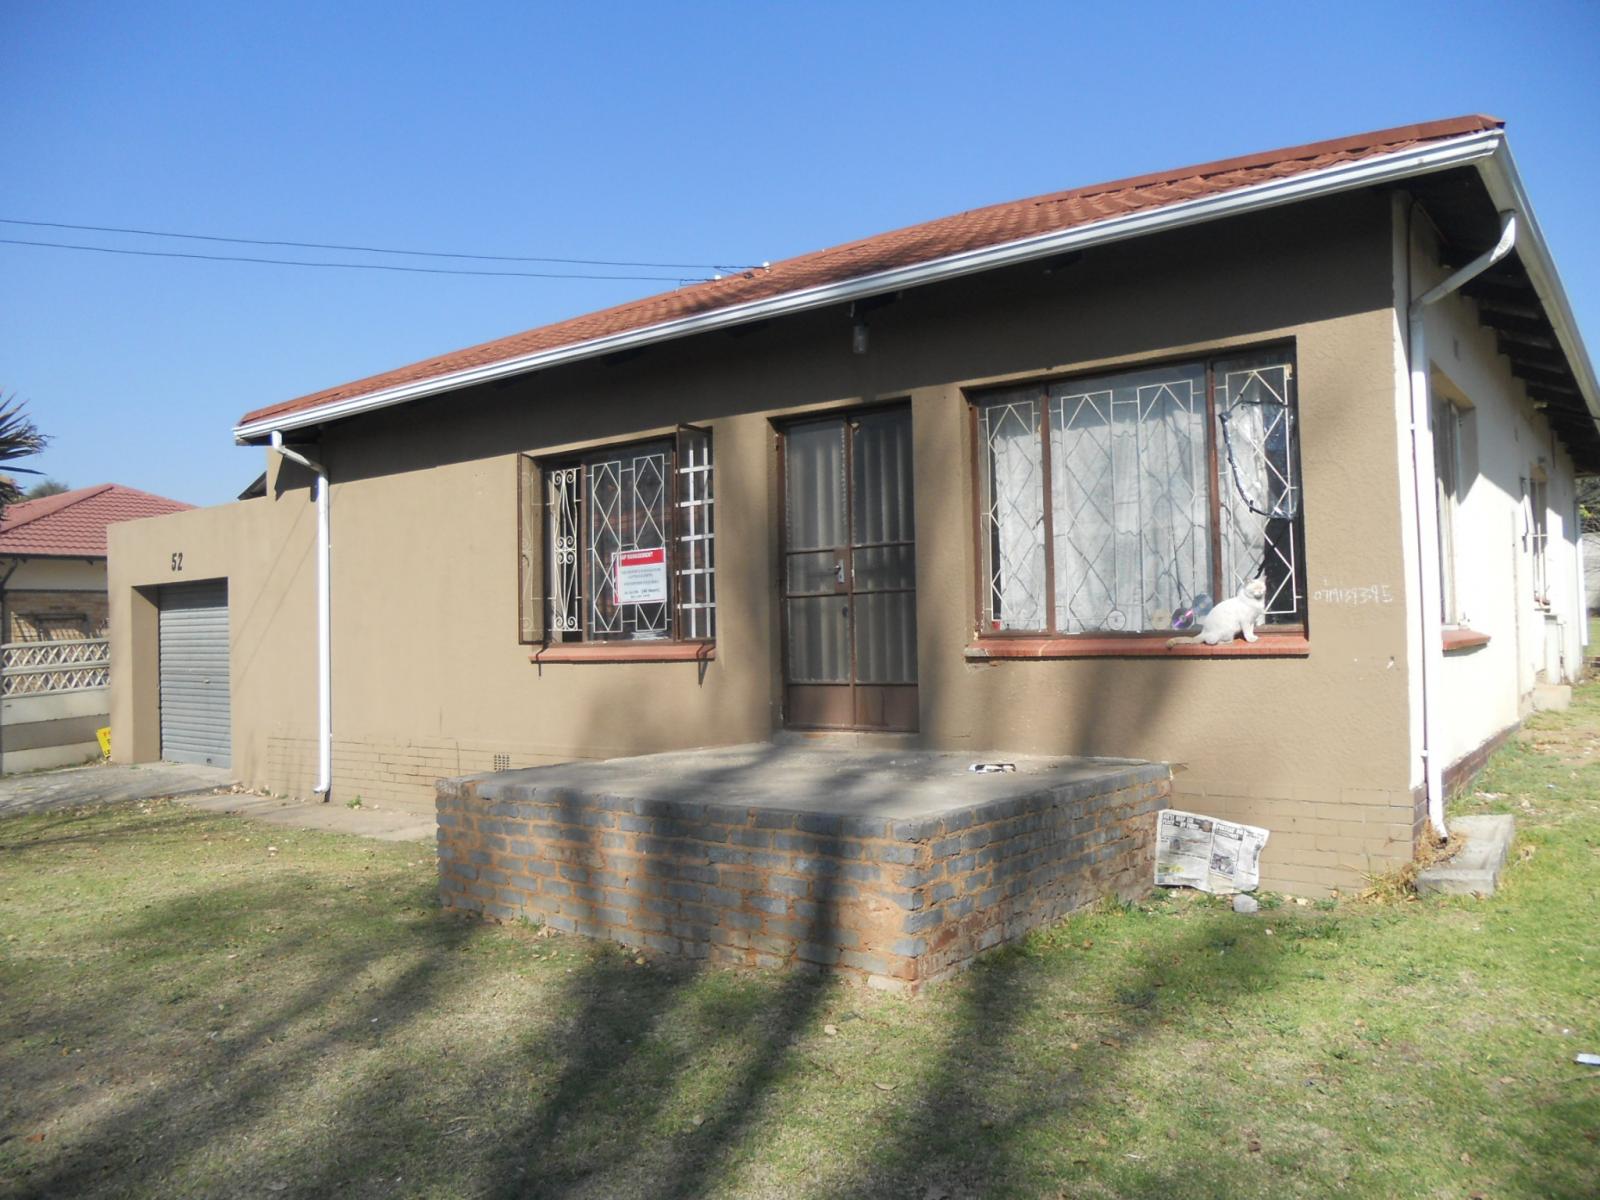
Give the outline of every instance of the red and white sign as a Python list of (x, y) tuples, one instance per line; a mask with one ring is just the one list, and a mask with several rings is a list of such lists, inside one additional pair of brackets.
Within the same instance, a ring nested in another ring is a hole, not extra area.
[(618, 552), (614, 556), (615, 599), (618, 604), (664, 603), (667, 599), (666, 548), (657, 548)]

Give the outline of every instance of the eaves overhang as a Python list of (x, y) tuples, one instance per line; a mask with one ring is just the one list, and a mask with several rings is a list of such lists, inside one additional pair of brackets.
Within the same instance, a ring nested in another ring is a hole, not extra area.
[(1115, 216), (1065, 229), (849, 278), (441, 374), (354, 396), (242, 422), (233, 431), (237, 444), (264, 443), (272, 433), (312, 428), (438, 395), (577, 362), (957, 278), (1152, 234), (1362, 188), (1400, 184), (1403, 180), (1471, 165), (1480, 172), (1495, 204), (1525, 214), (1527, 267), (1580, 383), (1589, 414), (1600, 417), (1600, 391), (1556, 271), (1499, 127), (1436, 141), (1152, 209)]

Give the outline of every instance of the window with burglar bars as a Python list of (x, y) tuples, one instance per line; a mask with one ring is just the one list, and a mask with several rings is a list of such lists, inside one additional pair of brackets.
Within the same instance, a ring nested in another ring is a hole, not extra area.
[(715, 636), (715, 543), (711, 439), (709, 431), (685, 427), (673, 439), (612, 448), (543, 467), (543, 539), (546, 567), (546, 638), (552, 642), (627, 640), (711, 641)]
[(1168, 633), (1197, 626), (1210, 607), (1259, 575), (1267, 584), (1267, 623), (1282, 625), (1303, 622), (1304, 585), (1294, 370), (1288, 351), (1174, 364), (1011, 389), (976, 398), (982, 632), (1047, 634)]

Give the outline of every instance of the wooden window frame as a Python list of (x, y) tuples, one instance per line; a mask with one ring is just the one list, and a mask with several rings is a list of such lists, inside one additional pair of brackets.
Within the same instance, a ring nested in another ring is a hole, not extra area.
[[(1292, 522), (1300, 552), (1294, 565), (1300, 609), (1297, 620), (1257, 626), (1258, 643), (1240, 641), (1214, 646), (1195, 644), (1168, 648), (1163, 644), (1176, 633), (1172, 630), (1059, 632), (1057, 625), (1055, 556), (1050, 448), (1049, 392), (1053, 386), (1182, 364), (1195, 364), (1203, 368), (1205, 384), (1208, 527), (1212, 595), (1220, 597), (1222, 582), (1222, 503), (1214, 369), (1219, 362), (1282, 353), (1295, 383), (1292, 395), (1294, 452), (1297, 473), (1303, 468), (1299, 438), (1300, 401), (1297, 350), (1294, 341), (1277, 341), (1111, 363), (1088, 370), (1038, 376), (970, 389), (966, 393), (972, 494), (971, 501), (974, 588), (972, 620), (975, 635), (965, 654), (970, 660), (1119, 656), (1156, 657), (1303, 657), (1309, 653), (1308, 590), (1306, 586), (1303, 475), (1298, 481), (1303, 501)], [(1046, 593), (1044, 630), (986, 628), (988, 582), (985, 550), (987, 508), (980, 457), (983, 452), (979, 413), (993, 397), (1037, 388), (1036, 402), (1040, 405), (1041, 483)]]
[[(626, 439), (547, 457), (521, 454), (518, 467), (520, 580), (519, 640), (535, 646), (530, 656), (534, 662), (703, 662), (715, 658), (716, 606), (715, 593), (704, 611), (710, 628), (707, 637), (685, 636), (682, 512), (681, 469), (687, 437), (701, 438), (706, 446), (709, 494), (700, 501), (712, 518), (709, 543), (711, 587), (715, 587), (715, 459), (711, 429), (682, 424), (668, 434)], [(596, 460), (627, 455), (630, 451), (660, 447), (665, 451), (664, 543), (668, 586), (666, 637), (595, 638), (590, 623), (587, 586), (590, 569), (588, 467)], [(549, 488), (551, 472), (576, 468), (583, 486), (579, 494), (575, 570), (582, 627), (571, 637), (551, 628), (550, 608), (555, 562), (549, 538)]]

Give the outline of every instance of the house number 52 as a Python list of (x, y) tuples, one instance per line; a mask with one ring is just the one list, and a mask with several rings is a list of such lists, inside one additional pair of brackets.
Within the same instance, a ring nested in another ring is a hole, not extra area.
[(174, 552), (171, 556), (171, 571), (175, 573), (183, 571), (183, 556), (182, 552)]

